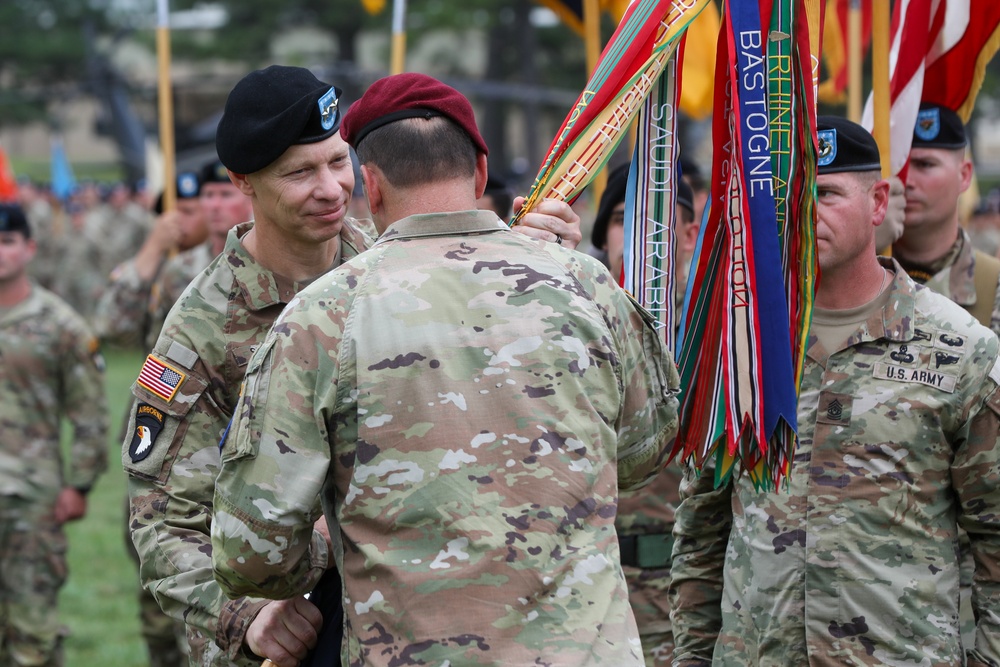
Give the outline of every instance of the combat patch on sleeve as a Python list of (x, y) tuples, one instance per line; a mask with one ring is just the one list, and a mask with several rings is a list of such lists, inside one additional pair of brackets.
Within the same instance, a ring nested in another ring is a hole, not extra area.
[(159, 360), (151, 354), (146, 358), (136, 383), (168, 402), (172, 400), (178, 389), (186, 377), (185, 373)]
[(128, 453), (133, 463), (146, 459), (152, 451), (156, 440), (163, 428), (165, 419), (164, 413), (158, 409), (146, 403), (138, 403), (136, 409), (133, 434)]

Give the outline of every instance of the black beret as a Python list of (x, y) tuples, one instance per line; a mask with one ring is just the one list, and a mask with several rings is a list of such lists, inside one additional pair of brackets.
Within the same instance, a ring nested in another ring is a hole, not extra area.
[(681, 157), (678, 161), (682, 176), (689, 180), (693, 187), (697, 187), (704, 190), (705, 184), (705, 178), (698, 164), (685, 157)]
[[(598, 249), (602, 249), (606, 242), (607, 229), (613, 209), (620, 203), (625, 202), (630, 163), (625, 163), (615, 167), (609, 175), (607, 184), (600, 201), (592, 229), (591, 238), (591, 244)], [(676, 184), (677, 190), (675, 194), (677, 204), (689, 210), (694, 216), (693, 192), (689, 184), (678, 178)]]
[(509, 192), (509, 188), (506, 182), (498, 176), (492, 173), (488, 173), (488, 177), (484, 193), (488, 195), (493, 193), (508, 194)]
[(347, 143), (356, 148), (367, 134), (381, 126), (406, 118), (443, 116), (449, 118), (466, 132), (480, 152), (488, 155), (488, 147), (479, 132), (471, 104), (466, 97), (453, 88), (434, 78), (420, 73), (410, 72), (385, 77), (372, 84), (360, 99), (352, 104), (345, 115), (341, 133)]
[(31, 230), (26, 216), (22, 208), (18, 204), (4, 203), (0, 203), (0, 232), (20, 232), (27, 238), (31, 238)]
[(199, 174), (200, 185), (211, 183), (231, 183), (226, 167), (220, 160), (213, 160), (203, 165)]
[[(200, 191), (200, 182), (197, 174), (193, 172), (183, 172), (176, 177), (176, 196), (178, 200), (198, 198)], [(158, 215), (163, 213), (163, 202), (164, 196), (162, 192), (158, 197), (154, 206), (154, 212)]]
[(676, 182), (676, 204), (686, 208), (694, 216), (694, 200), (693, 191), (690, 185), (682, 178), (678, 178)]
[(946, 107), (934, 103), (922, 102), (919, 109), (913, 135), (912, 147), (918, 147), (952, 149), (964, 148), (968, 143), (963, 123), (956, 112)]
[(341, 90), (319, 80), (306, 68), (273, 65), (265, 69), (254, 71), (238, 82), (229, 95), (216, 134), (216, 149), (221, 162), (234, 173), (245, 174), (253, 173), (272, 163), (292, 145), (318, 142), (332, 136), (339, 128), (340, 121), (339, 100)]
[(630, 163), (623, 163), (614, 168), (609, 174), (606, 186), (602, 194), (592, 229), (591, 242), (594, 248), (601, 249), (606, 245), (607, 228), (612, 211), (617, 205), (625, 200)]
[(879, 148), (873, 136), (859, 124), (837, 116), (818, 116), (817, 121), (818, 147), (818, 174), (849, 172), (880, 171), (881, 167)]

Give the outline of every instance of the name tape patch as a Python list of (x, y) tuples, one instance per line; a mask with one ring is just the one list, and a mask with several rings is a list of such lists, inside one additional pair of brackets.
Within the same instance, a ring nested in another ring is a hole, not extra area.
[(933, 387), (952, 394), (956, 388), (957, 377), (952, 375), (927, 369), (911, 368), (883, 362), (879, 362), (874, 365), (873, 377), (891, 381), (911, 383), (918, 383)]

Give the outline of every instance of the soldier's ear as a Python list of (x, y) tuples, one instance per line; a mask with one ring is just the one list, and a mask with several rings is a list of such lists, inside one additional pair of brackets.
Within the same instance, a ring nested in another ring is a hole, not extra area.
[(240, 189), (242, 193), (248, 197), (252, 197), (254, 194), (254, 189), (247, 174), (239, 174), (227, 169), (231, 182)]
[(373, 215), (381, 212), (383, 205), (383, 193), (380, 181), (380, 174), (376, 168), (366, 165), (361, 165), (360, 169), (362, 180), (362, 184), (367, 200), (369, 209)]
[(973, 164), (968, 158), (963, 156), (963, 159), (961, 164), (959, 173), (960, 183), (960, 192), (965, 192), (971, 186), (973, 175)]
[(475, 175), (475, 188), (476, 200), (483, 197), (488, 180), (488, 167), (487, 156), (480, 151), (477, 155)]

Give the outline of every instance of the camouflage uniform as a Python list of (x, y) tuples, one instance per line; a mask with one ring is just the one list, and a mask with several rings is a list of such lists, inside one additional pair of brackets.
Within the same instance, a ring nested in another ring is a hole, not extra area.
[(620, 565), (614, 524), (618, 489), (644, 483), (658, 468), (661, 453), (677, 428), (677, 373), (646, 316), (613, 282), (605, 269), (585, 255), (513, 233), (490, 211), (410, 216), (391, 225), (372, 249), (313, 284), (291, 303), (251, 362), (216, 490), (213, 548), (217, 579), (230, 594), (253, 592), (279, 598), (301, 594), (331, 557), (312, 525), (322, 510), (330, 523), (337, 567), (344, 577), (345, 636), (341, 663), (353, 665), (453, 664), (642, 665), (641, 651)]
[[(188, 288), (167, 317), (167, 321), (146, 365), (157, 362), (177, 371), (176, 393), (168, 399), (158, 383), (151, 390), (137, 382), (132, 390), (138, 404), (131, 418), (121, 460), (129, 477), (132, 537), (141, 559), (140, 575), (166, 612), (186, 623), (192, 666), (259, 666), (261, 662), (241, 652), (246, 630), (264, 601), (245, 598), (229, 601), (213, 580), (209, 550), (213, 487), (220, 464), (219, 443), (236, 404), (247, 361), (283, 307), (302, 286), (265, 270), (243, 247), (241, 240), (253, 223), (243, 223), (229, 232), (224, 250)], [(371, 242), (367, 234), (373, 227), (349, 220), (340, 235), (341, 256), (346, 259), (365, 249)], [(138, 428), (154, 428), (146, 456), (133, 461)]]
[(126, 347), (141, 347), (145, 350), (151, 349), (155, 343), (167, 314), (187, 286), (213, 260), (210, 241), (165, 260), (152, 280), (146, 282), (140, 278), (136, 270), (134, 259), (126, 261), (115, 268), (98, 304), (94, 318), (94, 326), (102, 340)]
[(137, 252), (151, 226), (151, 215), (136, 204), (130, 204), (120, 211), (106, 205), (102, 205), (84, 214), (82, 228), (68, 230), (63, 246), (60, 269), (55, 282), (55, 289), (72, 307), (89, 320), (93, 317), (109, 276), (115, 267)]
[(36, 283), (47, 289), (52, 289), (60, 270), (60, 263), (65, 235), (70, 224), (66, 214), (61, 208), (57, 210), (46, 199), (39, 199), (24, 208), (32, 229), (32, 237), (36, 242), (36, 252), (28, 268), (28, 274)]
[[(62, 662), (61, 638), (67, 633), (57, 620), (57, 594), (66, 577), (66, 538), (53, 513), (57, 494), (66, 487), (88, 490), (106, 467), (107, 413), (103, 381), (103, 365), (95, 338), (79, 316), (53, 294), (34, 284), (28, 298), (11, 308), (0, 309), (0, 628), (0, 665), (61, 666)], [(64, 461), (60, 446), (60, 426), (64, 417), (72, 424), (74, 433), (69, 461)]]
[[(114, 270), (98, 304), (94, 319), (95, 330), (103, 341), (127, 347), (140, 347), (144, 350), (150, 350), (155, 343), (167, 314), (187, 286), (212, 260), (211, 243), (204, 243), (163, 261), (154, 279), (143, 281), (137, 273), (134, 259), (122, 263)], [(151, 667), (176, 667), (187, 662), (184, 623), (164, 613), (151, 593), (140, 584), (138, 594), (141, 631), (147, 647)], [(129, 555), (138, 566), (140, 561), (131, 539), (131, 532), (126, 521), (126, 544)], [(122, 425), (121, 439), (127, 431), (128, 421), (135, 405), (131, 400)], [(128, 500), (126, 496), (126, 516), (128, 516)]]
[(101, 275), (108, 276), (115, 266), (136, 254), (150, 231), (153, 223), (153, 215), (135, 202), (129, 202), (120, 208), (105, 204), (92, 211), (86, 216), (84, 228), (89, 239), (96, 242), (100, 261)]
[[(909, 274), (919, 282), (926, 279), (923, 283), (927, 288), (947, 297), (970, 312), (975, 313), (978, 297), (975, 276), (977, 260), (983, 261), (987, 266), (1000, 260), (986, 256), (976, 250), (966, 230), (960, 227), (958, 238), (949, 252), (926, 271), (909, 266), (900, 256), (899, 260)], [(975, 620), (971, 606), (971, 590), (974, 565), (969, 549), (969, 539), (963, 529), (960, 533), (960, 541), (963, 557), (961, 570), (963, 634), (967, 641), (974, 642)], [(1000, 336), (1000, 283), (988, 295), (983, 293), (983, 297), (992, 298), (992, 310), (983, 312), (980, 322)], [(989, 320), (984, 315), (990, 311)]]
[[(711, 474), (685, 476), (676, 521), (671, 591), (677, 666), (711, 661), (719, 665), (963, 665), (1000, 665), (1000, 461), (998, 339), (955, 304), (915, 284), (898, 266), (886, 303), (839, 349), (828, 353), (814, 335), (810, 337), (799, 406), (800, 444), (795, 454), (788, 489), (770, 493), (756, 490), (746, 476), (715, 491)], [(973, 589), (979, 620), (975, 646), (963, 645), (959, 630), (959, 586), (958, 525), (969, 532), (977, 565)]]
[[(964, 229), (960, 229), (958, 239), (947, 255), (930, 267), (930, 276), (924, 283), (926, 287), (949, 298), (967, 310), (972, 308), (977, 302), (977, 296), (974, 276), (976, 260), (975, 249), (968, 234)], [(1000, 283), (993, 294), (993, 306), (990, 321), (981, 322), (1000, 336)], [(923, 278), (922, 271), (915, 271), (903, 261), (903, 266), (916, 278)]]
[(636, 491), (622, 491), (615, 526), (618, 532), (623, 567), (629, 587), (629, 600), (635, 616), (647, 667), (670, 666), (674, 647), (669, 615), (670, 610), (667, 593), (670, 577), (670, 562), (673, 539), (672, 534), (675, 508), (679, 502), (680, 468), (675, 462), (663, 468), (648, 486)]

